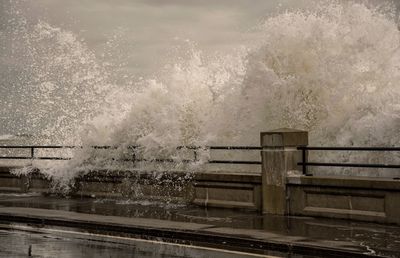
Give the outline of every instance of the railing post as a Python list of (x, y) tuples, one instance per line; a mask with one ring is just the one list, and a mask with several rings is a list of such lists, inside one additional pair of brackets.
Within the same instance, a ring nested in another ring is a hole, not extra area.
[(195, 150), (193, 150), (194, 158), (194, 162), (197, 162), (198, 160), (197, 151)]
[(306, 149), (302, 149), (302, 171), (303, 175), (307, 175), (307, 168), (306, 164), (307, 160), (306, 156), (307, 154)]
[(288, 172), (295, 171), (300, 174), (302, 169), (298, 164), (302, 159), (302, 152), (296, 147), (308, 145), (308, 132), (304, 131), (284, 128), (261, 133), (261, 145), (262, 149), (261, 153), (262, 159), (262, 185), (263, 213), (281, 215), (285, 215), (288, 211), (287, 207), (286, 180)]

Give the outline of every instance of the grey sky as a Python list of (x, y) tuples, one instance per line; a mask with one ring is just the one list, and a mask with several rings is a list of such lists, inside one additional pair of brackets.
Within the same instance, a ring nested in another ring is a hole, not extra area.
[[(18, 27), (12, 28), (9, 21), (15, 18), (15, 11), (26, 19), (28, 23), (33, 25), (41, 21), (48, 23), (52, 26), (73, 32), (79, 40), (83, 41), (94, 54), (102, 60), (109, 61), (115, 64), (120, 64), (119, 70), (131, 76), (146, 76), (156, 73), (169, 58), (174, 47), (184, 44), (185, 40), (190, 40), (201, 50), (208, 52), (228, 52), (237, 47), (252, 42), (257, 35), (254, 30), (267, 16), (289, 8), (296, 8), (314, 4), (316, 0), (0, 0), (0, 134), (14, 132), (18, 126), (18, 132), (25, 132), (23, 126), (25, 109), (29, 109), (29, 91), (22, 99), (20, 93), (22, 85), (25, 81), (29, 81), (29, 73), (24, 73), (24, 60), (14, 59), (11, 54), (11, 48), (19, 43), (1, 34), (5, 30), (14, 30), (18, 33)], [(118, 36), (117, 43), (107, 48), (107, 44), (114, 36)], [(370, 0), (375, 3), (380, 0)], [(9, 13), (13, 7), (14, 12)], [(400, 1), (395, 1), (398, 5)]]
[[(1, 23), (10, 18), (7, 13), (9, 6), (8, 2), (12, 2), (14, 6), (17, 6), (30, 23), (34, 23), (39, 20), (47, 22), (53, 26), (71, 31), (88, 44), (89, 48), (99, 55), (104, 51), (106, 42), (114, 35), (122, 32), (120, 50), (128, 63), (127, 69), (136, 74), (146, 74), (153, 71), (159, 67), (160, 62), (172, 47), (181, 43), (186, 39), (193, 41), (203, 50), (210, 51), (225, 51), (242, 43), (251, 42), (254, 35), (250, 32), (269, 15), (281, 10), (311, 5), (317, 1), (311, 0), (172, 0), (35, 0), (0, 0), (0, 19)], [(380, 0), (370, 0), (375, 3)]]
[[(90, 48), (98, 53), (104, 50), (105, 43), (115, 34), (119, 31), (124, 31), (121, 40), (125, 43), (120, 45), (129, 63), (130, 69), (138, 73), (146, 73), (156, 69), (160, 59), (175, 45), (179, 44), (186, 39), (193, 41), (203, 50), (225, 50), (230, 47), (238, 46), (242, 42), (252, 40), (250, 31), (270, 13), (275, 12), (277, 8), (297, 5), (301, 1), (287, 0), (283, 1), (247, 0), (207, 0), (203, 1), (193, 0), (113, 0), (91, 0), (75, 1), (53, 0), (36, 0), (34, 1), (25, 1), (20, 4), (22, 9), (32, 22), (39, 19), (57, 27), (70, 30), (86, 41)], [(243, 33), (248, 33), (245, 37)]]
[[(45, 22), (54, 27), (72, 32), (80, 40), (84, 41), (88, 48), (102, 61), (110, 62), (119, 67), (111, 73), (118, 79), (122, 73), (133, 77), (155, 75), (173, 54), (174, 47), (186, 44), (185, 40), (192, 42), (200, 49), (206, 52), (221, 51), (228, 51), (247, 42), (251, 42), (254, 35), (252, 31), (268, 14), (276, 12), (277, 8), (285, 9), (289, 6), (298, 6), (299, 0), (270, 1), (260, 0), (202, 0), (92, 0), (0, 0), (0, 133), (24, 133), (30, 129), (23, 126), (31, 109), (30, 88), (25, 86), (31, 83), (30, 78), (29, 66), (24, 58), (18, 55), (19, 49), (25, 48), (24, 44), (14, 39), (12, 35), (24, 34), (20, 31), (25, 27), (18, 25), (22, 18), (27, 21), (28, 34), (34, 25), (41, 21)], [(117, 36), (113, 45), (107, 47), (107, 43)]]

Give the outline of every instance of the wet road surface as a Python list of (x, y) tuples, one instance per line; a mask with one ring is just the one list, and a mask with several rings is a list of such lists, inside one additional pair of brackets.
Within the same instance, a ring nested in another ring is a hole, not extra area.
[(33, 194), (13, 194), (5, 193), (0, 195), (0, 206), (7, 207), (24, 207), (70, 211), (82, 213), (141, 218), (149, 218), (173, 221), (211, 224), (216, 226), (245, 229), (256, 229), (288, 236), (304, 236), (310, 238), (337, 241), (343, 241), (360, 246), (366, 253), (375, 254), (391, 257), (400, 257), (400, 227), (395, 226), (339, 220), (321, 219), (302, 217), (294, 217), (264, 216), (254, 212), (223, 209), (206, 209), (194, 206), (188, 206), (181, 204), (170, 204), (145, 201), (138, 201), (115, 199), (73, 199), (54, 197), (45, 197)]
[(67, 231), (55, 229), (40, 229), (27, 226), (15, 225), (0, 225), (0, 257), (47, 257), (52, 258), (56, 257), (60, 258), (67, 257), (75, 258), (84, 257), (92, 258), (113, 257), (162, 258), (207, 258), (205, 257), (238, 258), (267, 257), (267, 256), (230, 251), (205, 248), (183, 245), (120, 237), (99, 235), (81, 232)]

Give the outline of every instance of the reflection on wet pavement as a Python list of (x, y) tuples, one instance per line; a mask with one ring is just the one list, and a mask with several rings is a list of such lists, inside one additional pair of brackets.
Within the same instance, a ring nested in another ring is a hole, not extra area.
[(157, 202), (158, 201), (151, 202), (146, 200), (134, 201), (126, 199), (101, 199), (85, 198), (81, 199), (50, 197), (46, 197), (36, 194), (0, 194), (0, 206), (17, 207), (23, 207), (60, 210), (94, 214), (143, 218), (149, 218), (178, 221), (200, 223), (208, 222), (220, 226), (233, 226), (239, 228), (248, 228), (257, 229), (262, 227), (263, 216), (255, 212), (243, 211), (238, 211), (226, 209), (206, 209), (191, 205)]
[(199, 258), (203, 257), (240, 258), (261, 257), (261, 255), (249, 254), (206, 248), (194, 247), (182, 245), (135, 239), (131, 239), (120, 237), (103, 236), (86, 233), (48, 229), (38, 230), (34, 228), (18, 226), (12, 227), (8, 227), (4, 225), (0, 225), (0, 257), (56, 257), (60, 258), (67, 257), (75, 258), (84, 257), (107, 258), (112, 257), (165, 258)]
[(0, 206), (13, 207), (22, 207), (52, 209), (94, 214), (120, 216), (126, 217), (149, 218), (185, 222), (204, 223), (222, 227), (256, 229), (282, 234), (280, 235), (303, 236), (308, 238), (338, 241), (344, 241), (362, 246), (370, 255), (375, 253), (391, 257), (399, 257), (400, 249), (400, 227), (370, 223), (357, 222), (345, 220), (320, 219), (304, 217), (294, 217), (264, 216), (256, 212), (221, 209), (204, 208), (188, 205), (157, 202), (114, 199), (97, 199), (85, 198), (81, 199), (65, 198), (27, 194), (0, 194)]

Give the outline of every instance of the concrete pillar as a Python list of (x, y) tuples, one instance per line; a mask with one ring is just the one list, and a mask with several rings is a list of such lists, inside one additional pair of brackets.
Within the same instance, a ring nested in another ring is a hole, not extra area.
[(261, 153), (262, 159), (262, 185), (263, 203), (262, 208), (264, 213), (280, 215), (284, 215), (288, 213), (287, 204), (288, 202), (286, 192), (286, 177), (289, 171), (299, 171), (301, 174), (301, 167), (296, 164), (301, 161), (301, 151), (296, 150), (298, 146), (304, 146), (308, 145), (308, 132), (292, 129), (284, 128), (261, 133), (261, 147), (263, 148)]

